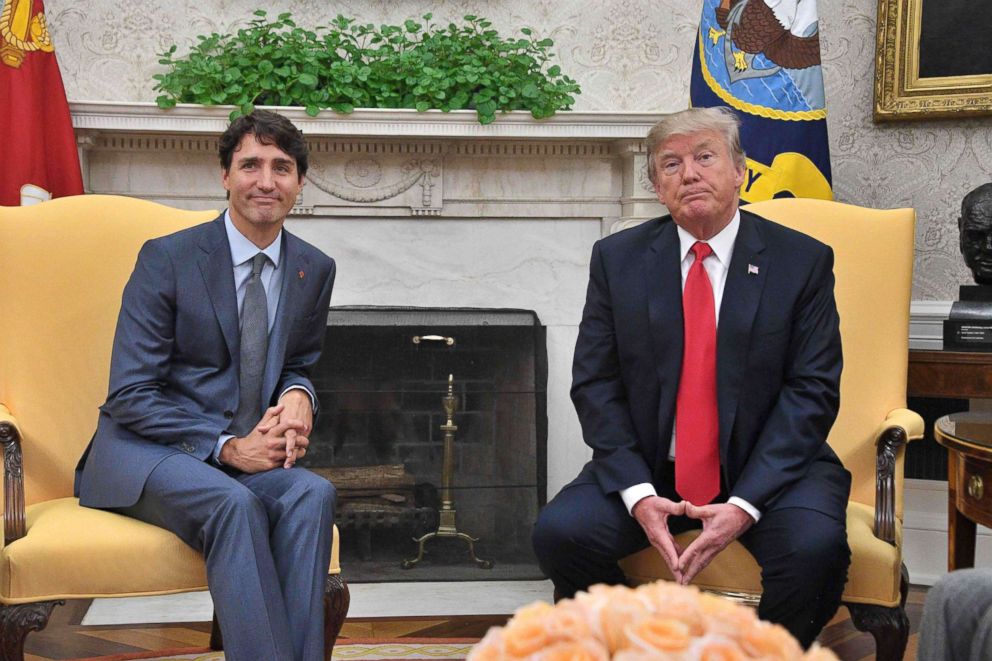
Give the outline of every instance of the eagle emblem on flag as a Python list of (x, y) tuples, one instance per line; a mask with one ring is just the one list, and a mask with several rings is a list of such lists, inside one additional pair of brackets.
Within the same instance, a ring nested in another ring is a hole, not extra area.
[(820, 34), (816, 0), (704, 0), (694, 56), (690, 90), (690, 104), (695, 107), (725, 105), (735, 109), (742, 122), (742, 143), (748, 158), (746, 178), (740, 196), (747, 202), (786, 196), (832, 199), (832, 193), (823, 80), (820, 51)]
[(14, 68), (19, 68), (23, 62), (26, 53), (36, 51), (53, 52), (54, 48), (43, 11), (34, 12), (33, 0), (0, 0), (2, 7), (0, 11), (0, 62)]

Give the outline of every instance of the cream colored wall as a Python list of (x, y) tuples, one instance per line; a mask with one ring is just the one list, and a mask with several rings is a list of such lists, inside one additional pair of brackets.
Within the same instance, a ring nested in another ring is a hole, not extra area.
[[(919, 213), (914, 300), (954, 300), (958, 284), (971, 281), (958, 253), (956, 221), (962, 196), (977, 185), (992, 180), (992, 119), (874, 125), (871, 120), (876, 0), (820, 0), (821, 34), (836, 199), (866, 206), (885, 207), (913, 206)], [(327, 7), (372, 22), (399, 22), (432, 10), (439, 22), (471, 13), (487, 16), (505, 34), (525, 24), (554, 39), (564, 69), (583, 85), (576, 110), (670, 111), (686, 107), (692, 44), (701, 4), (698, 0), (547, 0), (357, 1), (300, 0), (274, 3), (272, 12), (291, 11), (300, 25), (312, 26), (328, 20)], [(157, 54), (175, 42), (185, 49), (199, 34), (236, 30), (261, 3), (256, 0), (187, 0), (165, 3), (142, 0), (46, 0), (47, 12), (70, 101), (153, 101), (151, 75), (160, 70)]]

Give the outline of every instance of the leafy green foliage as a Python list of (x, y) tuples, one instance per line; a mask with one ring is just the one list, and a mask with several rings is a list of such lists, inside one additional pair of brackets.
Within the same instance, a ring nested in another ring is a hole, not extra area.
[(463, 25), (434, 26), (431, 13), (423, 16), (424, 23), (408, 19), (402, 26), (363, 24), (340, 14), (327, 25), (311, 30), (298, 27), (287, 12), (270, 21), (264, 10), (257, 10), (248, 26), (233, 34), (201, 35), (188, 55), (177, 58), (175, 44), (158, 61), (170, 69), (165, 73), (155, 75), (158, 107), (168, 108), (180, 103), (237, 106), (231, 117), (252, 112), (255, 105), (303, 106), (311, 117), (324, 108), (347, 114), (357, 107), (436, 109), (475, 109), (481, 124), (492, 123), (499, 111), (528, 110), (537, 119), (571, 107), (580, 87), (556, 65), (551, 65), (553, 40), (536, 38), (531, 29), (522, 28), (523, 39), (503, 39), (486, 19), (465, 15)]

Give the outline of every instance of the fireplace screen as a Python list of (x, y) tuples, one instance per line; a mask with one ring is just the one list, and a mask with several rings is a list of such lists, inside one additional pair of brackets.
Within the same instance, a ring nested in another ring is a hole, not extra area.
[[(307, 454), (300, 464), (329, 478), (338, 488), (337, 522), (342, 536), (342, 561), (351, 581), (390, 580), (476, 580), (542, 577), (531, 550), (530, 532), (546, 490), (546, 395), (547, 367), (545, 331), (534, 312), (519, 310), (334, 307), (330, 313), (323, 355), (313, 376), (322, 408)], [(466, 536), (476, 539), (473, 550), (480, 562), (474, 562)], [(445, 461), (446, 433), (450, 450)]]

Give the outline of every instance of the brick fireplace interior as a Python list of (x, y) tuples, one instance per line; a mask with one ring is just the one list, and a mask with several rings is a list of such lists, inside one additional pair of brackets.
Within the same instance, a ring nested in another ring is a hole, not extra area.
[[(338, 488), (337, 522), (342, 535), (342, 563), (351, 581), (543, 579), (531, 551), (530, 532), (538, 510), (544, 504), (547, 482), (547, 364), (546, 331), (533, 311), (517, 310), (372, 307), (334, 307), (330, 313), (323, 355), (313, 377), (323, 407), (306, 457), (299, 463), (331, 479)], [(403, 561), (417, 557), (418, 545), (413, 539), (438, 529), (442, 486), (445, 410), (441, 400), (448, 392), (449, 374), (452, 380), (454, 440), (451, 468), (451, 490), (457, 531), (476, 537), (476, 557), (494, 562), (490, 569), (472, 563), (466, 542), (449, 536), (426, 540), (423, 560), (404, 570)]]

